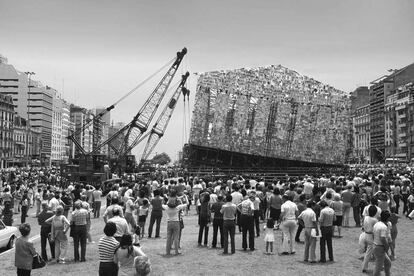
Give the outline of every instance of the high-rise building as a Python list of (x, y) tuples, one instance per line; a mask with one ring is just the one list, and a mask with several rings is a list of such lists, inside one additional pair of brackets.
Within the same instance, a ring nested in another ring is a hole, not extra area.
[[(74, 131), (76, 134), (74, 138), (78, 141), (81, 147), (87, 152), (91, 152), (93, 149), (93, 130), (94, 124), (89, 122), (93, 120), (93, 116), (92, 112), (84, 108), (76, 106), (72, 104), (70, 107), (70, 118), (74, 125)], [(81, 154), (78, 148), (75, 147), (74, 154), (75, 158)]]
[[(121, 122), (119, 122), (115, 124), (111, 123), (113, 124), (108, 128), (108, 137), (111, 137), (117, 132), (125, 126), (125, 124)], [(120, 148), (122, 142), (123, 136), (119, 136), (110, 143), (116, 148)], [(110, 146), (108, 149), (110, 158), (116, 158), (117, 156), (113, 149)]]
[(52, 88), (42, 85), (39, 81), (31, 80), (32, 74), (27, 75), (24, 73), (18, 71), (11, 65), (7, 63), (7, 59), (3, 57), (0, 60), (0, 94), (13, 96), (14, 109), (18, 115), (27, 120), (29, 127), (36, 129), (42, 133), (42, 138), (41, 157), (42, 165), (49, 165), (51, 154), (53, 100), (53, 95), (50, 90)]
[(95, 109), (95, 115), (97, 115), (103, 112), (105, 112), (106, 112), (103, 116), (102, 117), (102, 121), (108, 126), (110, 125), (111, 121), (111, 116), (110, 111), (107, 112), (106, 111), (106, 108), (102, 107), (98, 107), (96, 108)]
[[(404, 120), (406, 115), (397, 115), (404, 113), (403, 108), (396, 109), (397, 114), (394, 117), (393, 108), (397, 108), (397, 102), (404, 107), (409, 98), (404, 94), (395, 97), (388, 96), (399, 93), (397, 89), (411, 82), (414, 82), (414, 63), (413, 63), (399, 70), (394, 70), (392, 74), (381, 77), (371, 82), (370, 93), (370, 133), (371, 137), (370, 141), (371, 157), (372, 162), (376, 163), (384, 161), (388, 156), (392, 156), (398, 154), (403, 158), (403, 152), (407, 152), (410, 145), (404, 140), (405, 130), (408, 126), (400, 126), (399, 131), (397, 125)], [(397, 145), (398, 138), (401, 142)], [(398, 130), (401, 136), (398, 137)]]
[(12, 163), (13, 151), (13, 129), (14, 113), (15, 115), (13, 100), (11, 96), (0, 95), (0, 168), (6, 168), (11, 161)]
[(52, 127), (52, 135), (51, 158), (51, 163), (54, 165), (59, 165), (63, 160), (62, 151), (63, 153), (63, 148), (64, 144), (62, 143), (63, 129), (63, 124), (62, 122), (63, 116), (62, 112), (63, 108), (63, 101), (60, 97), (56, 90), (50, 89), (53, 94), (53, 104)]
[(69, 162), (70, 154), (70, 149), (71, 145), (70, 141), (67, 137), (69, 136), (71, 127), (70, 114), (70, 104), (64, 100), (62, 100), (62, 134), (61, 138), (62, 150), (61, 156), (62, 154), (62, 159), (63, 163), (67, 163)]
[(369, 141), (370, 137), (369, 126), (370, 121), (369, 112), (369, 89), (365, 86), (361, 86), (351, 93), (350, 99), (351, 101), (351, 119), (350, 136), (349, 134), (350, 140), (352, 156), (350, 159), (350, 161), (358, 163), (363, 163), (370, 162), (370, 149)]

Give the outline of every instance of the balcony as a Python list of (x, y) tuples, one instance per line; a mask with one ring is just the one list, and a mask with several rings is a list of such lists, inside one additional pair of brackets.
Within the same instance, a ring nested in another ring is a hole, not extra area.
[(400, 133), (398, 135), (399, 138), (405, 137), (408, 135), (404, 132)]
[(405, 104), (396, 105), (395, 108), (396, 111), (401, 110), (406, 108), (406, 104), (404, 103)]

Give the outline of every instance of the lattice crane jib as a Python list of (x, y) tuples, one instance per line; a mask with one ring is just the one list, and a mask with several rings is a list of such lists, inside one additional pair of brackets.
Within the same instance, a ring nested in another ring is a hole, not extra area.
[(189, 76), (189, 71), (184, 75), (182, 75), (182, 79), (179, 85), (173, 94), (171, 98), (167, 104), (158, 118), (152, 129), (147, 141), (141, 160), (141, 162), (148, 159), (149, 155), (150, 155), (157, 144), (164, 134), (179, 99), (181, 94), (183, 94), (184, 98), (189, 95), (189, 90), (185, 86), (187, 79)]
[(121, 156), (128, 154), (139, 142), (143, 134), (147, 131), (148, 127), (156, 112), (170, 85), (173, 78), (177, 71), (180, 64), (188, 50), (185, 48), (180, 52), (178, 52), (175, 62), (171, 66), (151, 94), (144, 104), (135, 116), (126, 130), (121, 146), (120, 146), (118, 155)]

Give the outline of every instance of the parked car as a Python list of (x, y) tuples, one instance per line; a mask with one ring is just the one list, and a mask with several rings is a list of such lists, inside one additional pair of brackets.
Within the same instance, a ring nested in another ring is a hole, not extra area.
[(18, 228), (13, 226), (6, 226), (0, 218), (0, 248), (5, 248), (10, 249), (14, 247), (15, 241), (20, 235)]

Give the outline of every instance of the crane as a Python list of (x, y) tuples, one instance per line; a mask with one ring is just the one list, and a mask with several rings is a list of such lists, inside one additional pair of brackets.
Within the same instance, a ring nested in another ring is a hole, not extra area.
[(140, 163), (142, 164), (146, 160), (147, 160), (149, 156), (161, 138), (164, 134), (177, 103), (181, 94), (183, 94), (184, 98), (189, 95), (190, 92), (185, 86), (187, 79), (189, 76), (189, 71), (184, 75), (182, 75), (182, 80), (169, 101), (158, 118), (151, 131), (152, 132), (147, 132), (147, 135), (144, 135), (141, 140), (142, 140), (149, 136), (146, 144)]
[[(175, 62), (171, 66), (153, 91), (142, 107), (130, 122), (106, 140), (96, 147), (92, 154), (97, 153), (103, 146), (108, 145), (113, 149), (116, 155), (120, 158), (130, 153), (131, 150), (137, 145), (142, 134), (146, 132), (149, 124), (153, 118), (161, 102), (164, 97), (171, 82), (183, 58), (187, 52), (187, 48), (183, 48), (181, 52), (178, 52)], [(115, 145), (114, 140), (121, 139), (122, 141), (120, 146)]]
[[(91, 119), (85, 122), (82, 127), (71, 133), (67, 138), (72, 141), (78, 150), (81, 156), (80, 162), (84, 157), (86, 167), (90, 168), (91, 166), (87, 164), (92, 160), (94, 164), (96, 157), (100, 154), (103, 147), (107, 146), (114, 151), (118, 159), (129, 158), (127, 156), (140, 140), (140, 137), (147, 131), (148, 127), (167, 91), (183, 59), (187, 52), (187, 48), (183, 48), (182, 50), (176, 53), (176, 57), (170, 61), (149, 77), (129, 92), (116, 102), (102, 111)], [(104, 141), (95, 145), (91, 151), (86, 151), (80, 141), (81, 133), (93, 124), (93, 125), (99, 122), (105, 114), (115, 108), (116, 105), (134, 92), (146, 82), (169, 66), (169, 68), (153, 91), (138, 112), (129, 123)], [(117, 143), (120, 139), (122, 143)]]

